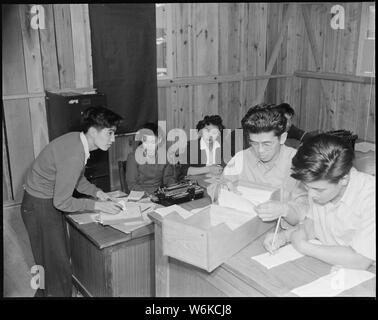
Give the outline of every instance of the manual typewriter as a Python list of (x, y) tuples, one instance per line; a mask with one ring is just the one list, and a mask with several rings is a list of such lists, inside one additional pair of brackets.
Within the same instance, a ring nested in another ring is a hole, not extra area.
[(165, 206), (169, 206), (175, 204), (186, 202), (196, 199), (202, 198), (204, 194), (204, 188), (198, 185), (197, 181), (186, 179), (177, 183), (162, 187), (158, 188), (154, 193), (154, 194), (151, 198), (152, 201), (160, 204)]

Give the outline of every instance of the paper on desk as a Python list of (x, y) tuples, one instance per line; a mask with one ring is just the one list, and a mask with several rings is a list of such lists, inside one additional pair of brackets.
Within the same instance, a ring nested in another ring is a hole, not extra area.
[(94, 222), (96, 222), (96, 216), (98, 216), (98, 214), (96, 213), (84, 213), (80, 214), (71, 214), (70, 216), (76, 223), (81, 224), (86, 224)]
[(254, 216), (247, 213), (234, 210), (230, 208), (214, 205), (210, 205), (210, 222), (213, 227), (221, 223), (225, 223), (231, 230), (234, 230), (253, 218)]
[[(273, 254), (268, 252), (250, 258), (261, 264), (268, 269), (272, 268), (290, 261), (292, 261), (300, 258), (304, 256), (296, 250), (291, 244), (285, 246), (280, 248)], [(321, 244), (321, 242), (314, 239), (309, 241), (314, 244)]]
[(193, 214), (195, 214), (211, 206), (209, 205), (201, 208), (196, 208), (189, 211)]
[(253, 218), (257, 215), (254, 209), (254, 204), (249, 201), (242, 196), (230, 191), (223, 189), (221, 189), (219, 193), (218, 200), (219, 205), (223, 207), (227, 207), (235, 209), (239, 211), (248, 212)]
[(355, 151), (359, 151), (361, 152), (366, 153), (370, 151), (375, 151), (375, 144), (363, 141), (355, 144)]
[(119, 190), (114, 191), (105, 193), (109, 196), (114, 198), (125, 197), (127, 196), (127, 194)]
[(136, 203), (130, 203), (126, 202), (125, 205), (125, 210), (124, 210), (117, 214), (112, 214), (100, 213), (100, 217), (99, 222), (104, 225), (114, 224), (126, 222), (140, 221), (140, 222), (144, 221), (141, 214), (140, 206)]
[(375, 277), (375, 274), (364, 270), (349, 269), (341, 268), (310, 283), (290, 291), (300, 297), (332, 297), (337, 295), (344, 291), (356, 286), (366, 281)]
[(144, 195), (144, 191), (131, 191), (129, 195), (128, 196), (128, 200), (137, 201), (141, 199)]
[(142, 222), (130, 222), (119, 224), (117, 224), (111, 225), (111, 227), (125, 233), (129, 233), (136, 230), (137, 229), (148, 224), (150, 222), (146, 222), (144, 221)]
[(163, 217), (171, 213), (172, 212), (176, 212), (182, 217), (185, 219), (193, 215), (192, 214), (192, 213), (188, 211), (177, 205), (172, 205), (170, 206), (156, 209), (155, 212), (156, 212)]

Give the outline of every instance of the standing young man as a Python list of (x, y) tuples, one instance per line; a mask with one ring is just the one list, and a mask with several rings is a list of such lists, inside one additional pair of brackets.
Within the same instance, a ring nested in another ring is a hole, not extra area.
[[(43, 149), (26, 173), (25, 190), (21, 208), (23, 220), (28, 232), (36, 265), (44, 267), (45, 285), (45, 290), (38, 289), (35, 296), (51, 296), (66, 297), (72, 295), (72, 288), (70, 258), (66, 225), (63, 213), (87, 210), (97, 210), (111, 214), (117, 214), (121, 208), (115, 202), (111, 202), (109, 196), (88, 181), (83, 175), (86, 162), (90, 155), (90, 151), (100, 149), (104, 151), (108, 150), (115, 139), (114, 135), (117, 127), (122, 118), (108, 109), (100, 107), (96, 108), (92, 107), (84, 111), (82, 116), (83, 132), (70, 132), (55, 139)], [(75, 188), (81, 193), (95, 197), (99, 200), (85, 199), (76, 199), (72, 195)]]
[[(305, 220), (299, 225), (294, 228), (279, 233), (272, 248), (273, 233), (266, 235), (264, 243), (265, 248), (269, 251), (273, 251), (289, 242), (301, 253), (324, 261), (330, 264), (343, 266), (347, 268), (366, 269), (376, 260), (375, 217), (375, 177), (358, 171), (353, 167), (354, 151), (347, 142), (338, 137), (326, 134), (321, 134), (307, 140), (299, 149), (292, 162), (293, 166), (292, 177), (300, 181), (307, 187), (310, 204), (310, 209)], [(315, 238), (321, 241), (322, 245), (313, 244), (308, 241)]]

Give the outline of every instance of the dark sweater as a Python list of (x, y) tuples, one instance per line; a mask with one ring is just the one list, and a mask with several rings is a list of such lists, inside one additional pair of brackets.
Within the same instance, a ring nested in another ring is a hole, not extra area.
[(52, 141), (42, 150), (29, 169), (26, 174), (25, 189), (29, 194), (35, 197), (45, 199), (53, 199), (54, 206), (59, 210), (68, 212), (72, 212), (84, 210), (93, 210), (95, 201), (90, 199), (78, 199), (71, 197), (75, 188), (81, 193), (93, 196), (100, 190), (96, 186), (92, 184), (84, 177), (85, 159), (84, 147), (80, 138), (80, 132), (72, 132), (61, 136)]

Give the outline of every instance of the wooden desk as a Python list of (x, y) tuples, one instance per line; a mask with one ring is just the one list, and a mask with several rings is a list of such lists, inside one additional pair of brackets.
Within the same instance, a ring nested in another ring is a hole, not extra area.
[(73, 221), (71, 217), (67, 216), (69, 228), (72, 270), (74, 283), (83, 294), (87, 296), (102, 297), (139, 297), (137, 296), (149, 297), (155, 295), (154, 245), (153, 225), (150, 224), (128, 234), (119, 231), (109, 226), (103, 226), (96, 223), (84, 224), (80, 225)]
[[(289, 291), (295, 288), (304, 285), (330, 273), (332, 266), (317, 259), (306, 256), (271, 269), (267, 269), (250, 257), (266, 252), (262, 245), (265, 234), (261, 236), (210, 273), (199, 268), (167, 256), (163, 256), (162, 249), (162, 234), (161, 217), (154, 212), (149, 215), (155, 224), (155, 244), (156, 296), (172, 297), (179, 296), (185, 297), (192, 296), (203, 296), (212, 297), (223, 296), (238, 297), (242, 296), (253, 297), (285, 297), (296, 296)], [(376, 279), (374, 278), (342, 293), (339, 296), (346, 296), (359, 297), (363, 296), (376, 297)], [(210, 204), (210, 198), (205, 198), (186, 203), (181, 206), (188, 210), (203, 207)], [(376, 273), (375, 267), (371, 267), (369, 271)]]

